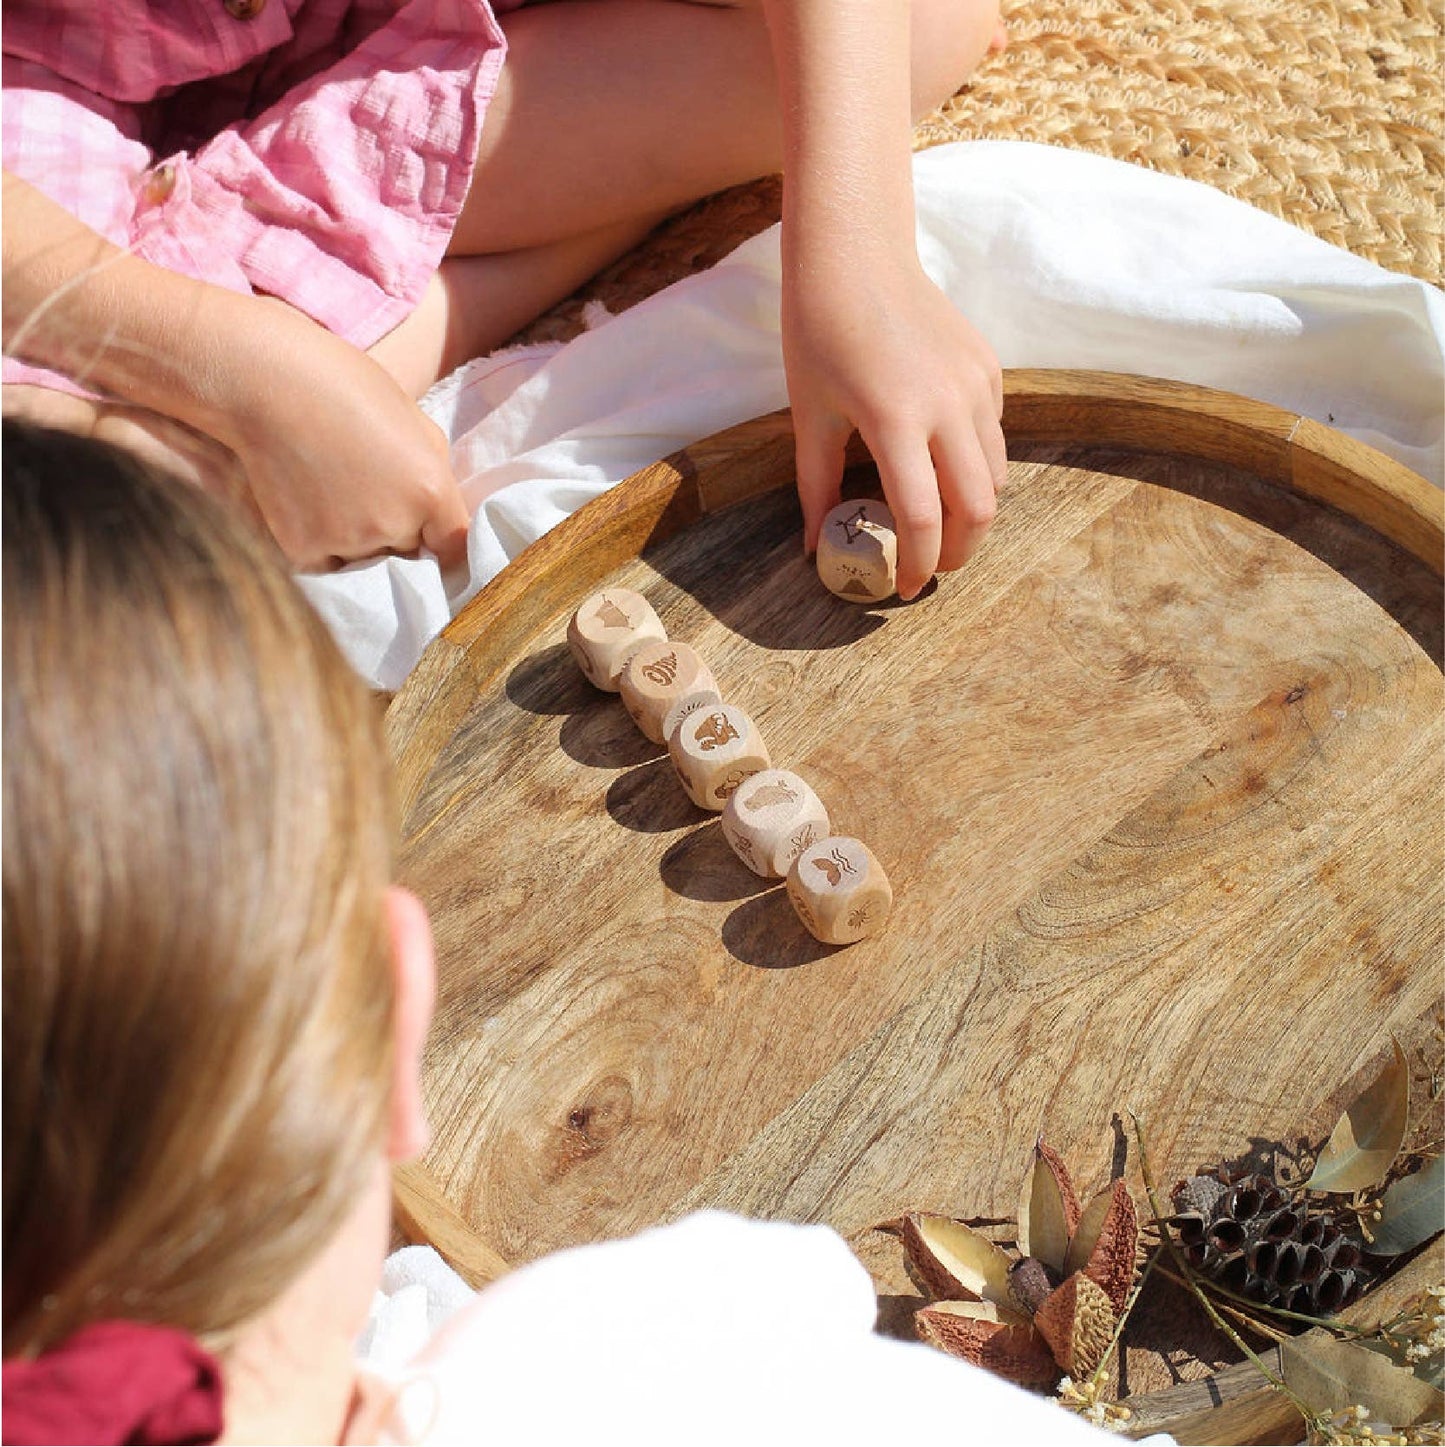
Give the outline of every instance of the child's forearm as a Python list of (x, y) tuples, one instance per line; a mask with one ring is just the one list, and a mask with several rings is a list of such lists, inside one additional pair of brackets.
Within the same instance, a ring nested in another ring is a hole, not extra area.
[(236, 375), (260, 346), (273, 309), (248, 296), (164, 270), (108, 242), (30, 184), (6, 172), (3, 183), (3, 340), (6, 351), (225, 440), (239, 399), (234, 395)]
[(783, 241), (785, 268), (810, 272), (915, 254), (911, 161), (910, 15), (907, 0), (878, 0), (841, 4), (834, 0), (763, 0), (777, 67), (782, 115), (785, 165)]

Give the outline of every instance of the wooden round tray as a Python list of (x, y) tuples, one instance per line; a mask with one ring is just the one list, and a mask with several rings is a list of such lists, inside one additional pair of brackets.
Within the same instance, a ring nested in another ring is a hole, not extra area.
[[(788, 416), (761, 418), (647, 469), (569, 518), (487, 586), (428, 652), (387, 715), (403, 796), (403, 877), (433, 909), (440, 997), (423, 1076), (435, 1141), (425, 1163), (398, 1176), (399, 1219), (476, 1279), (558, 1247), (624, 1233), (704, 1205), (834, 1225), (847, 1236), (908, 1209), (1008, 1218), (1033, 1138), (1045, 1130), (1087, 1192), (1108, 1182), (1120, 1112), (1143, 1113), (1161, 1178), (1291, 1137), (1309, 1109), (1439, 999), (1445, 856), (1440, 493), (1376, 452), (1279, 409), (1187, 386), (1097, 374), (1029, 372), (1006, 378), (1010, 482), (981, 553), (913, 604), (859, 608), (827, 595), (801, 553)], [(605, 581), (639, 588), (759, 724), (775, 759), (813, 782), (840, 830), (866, 838), (891, 874), (898, 902), (883, 936), (840, 951), (819, 946), (797, 923), (782, 893), (747, 872), (612, 697), (585, 684), (562, 644), (569, 612)]]

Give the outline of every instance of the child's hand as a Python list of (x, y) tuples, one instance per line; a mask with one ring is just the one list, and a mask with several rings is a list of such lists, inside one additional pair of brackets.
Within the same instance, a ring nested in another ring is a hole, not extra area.
[(272, 315), (265, 329), (252, 329), (239, 354), (228, 359), (220, 434), (239, 458), (258, 511), (289, 558), (299, 567), (319, 568), (388, 551), (409, 552), (424, 545), (448, 565), (465, 555), (468, 514), (451, 468), (445, 437), (401, 388), (373, 359), (283, 304), (264, 303)]
[(808, 551), (815, 549), (823, 515), (838, 501), (846, 443), (855, 428), (874, 458), (899, 531), (898, 592), (905, 600), (916, 596), (935, 571), (959, 568), (977, 547), (995, 514), (995, 490), (1005, 476), (1001, 371), (991, 348), (909, 255), (887, 264), (848, 265), (837, 259), (788, 271), (783, 294), (784, 356), (797, 441), (797, 470)]

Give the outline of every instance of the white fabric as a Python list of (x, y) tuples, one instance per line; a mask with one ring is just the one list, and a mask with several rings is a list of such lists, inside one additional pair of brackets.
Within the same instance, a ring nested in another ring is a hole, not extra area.
[[(972, 142), (919, 152), (914, 161), (920, 253), (930, 274), (992, 343), (1004, 366), (1093, 368), (1167, 377), (1242, 393), (1326, 422), (1390, 454), (1441, 486), (1445, 356), (1445, 295), (1421, 282), (1382, 269), (1206, 186), (1078, 152), (1014, 142)], [(562, 347), (506, 353), (471, 364), (436, 387), (425, 405), (453, 439), (453, 461), (473, 514), (467, 575), (446, 580), (429, 559), (384, 559), (304, 583), (359, 671), (380, 688), (396, 689), (454, 610), (519, 552), (583, 503), (648, 463), (702, 436), (787, 404), (779, 341), (779, 246), (775, 228), (747, 241), (708, 272), (686, 279)]]
[(883, 1338), (872, 1332), (877, 1306), (871, 1279), (841, 1238), (826, 1227), (759, 1222), (708, 1211), (633, 1238), (561, 1252), (516, 1271), (474, 1297), (408, 1369), (381, 1371), (374, 1359), (362, 1366), (398, 1387), (397, 1401), (384, 1443), (578, 1443), (646, 1447), (885, 1443), (900, 1435), (921, 1442), (1088, 1444), (1109, 1440), (1107, 1435), (1056, 1405), (924, 1345)]

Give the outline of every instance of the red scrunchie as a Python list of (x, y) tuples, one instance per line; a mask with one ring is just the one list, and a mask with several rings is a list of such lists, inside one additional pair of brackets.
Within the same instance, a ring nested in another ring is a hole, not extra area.
[(118, 1321), (91, 1324), (34, 1360), (19, 1358), (4, 1362), (0, 1394), (0, 1435), (7, 1444), (192, 1444), (215, 1442), (223, 1427), (220, 1365), (185, 1332), (168, 1327)]

